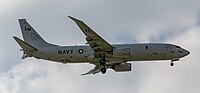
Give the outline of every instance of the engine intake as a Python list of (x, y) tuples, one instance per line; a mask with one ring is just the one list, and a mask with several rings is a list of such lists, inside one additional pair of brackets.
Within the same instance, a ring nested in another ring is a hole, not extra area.
[(112, 67), (113, 70), (117, 72), (120, 72), (131, 71), (131, 63), (120, 63), (122, 64), (117, 64)]

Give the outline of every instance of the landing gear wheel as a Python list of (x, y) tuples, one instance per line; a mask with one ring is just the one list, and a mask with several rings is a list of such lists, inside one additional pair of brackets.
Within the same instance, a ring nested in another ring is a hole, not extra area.
[(171, 61), (170, 66), (174, 66), (174, 63), (172, 62)]
[(101, 73), (104, 74), (105, 74), (107, 70), (106, 69), (105, 67), (101, 69)]
[(100, 65), (105, 65), (106, 63), (105, 64), (106, 60), (107, 59), (100, 59)]

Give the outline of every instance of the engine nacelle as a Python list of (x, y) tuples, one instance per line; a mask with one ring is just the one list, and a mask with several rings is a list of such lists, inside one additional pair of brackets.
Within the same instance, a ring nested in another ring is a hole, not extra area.
[(113, 70), (117, 72), (131, 71), (131, 63), (120, 63), (122, 64), (117, 64), (112, 67)]
[(130, 48), (117, 48), (113, 50), (113, 57), (122, 57), (120, 58), (130, 57)]

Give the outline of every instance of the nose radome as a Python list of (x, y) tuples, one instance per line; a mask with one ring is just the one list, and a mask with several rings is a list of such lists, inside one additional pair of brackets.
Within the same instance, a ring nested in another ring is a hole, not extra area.
[(191, 52), (187, 51), (187, 55), (191, 54), (189, 53)]

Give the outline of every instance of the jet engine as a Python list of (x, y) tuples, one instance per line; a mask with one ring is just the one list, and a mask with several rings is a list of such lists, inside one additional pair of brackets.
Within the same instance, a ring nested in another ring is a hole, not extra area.
[(120, 63), (122, 64), (117, 64), (112, 67), (113, 70), (117, 72), (131, 71), (131, 63)]
[(130, 55), (130, 48), (117, 48), (113, 50), (113, 57), (121, 57), (122, 58), (131, 56)]

